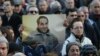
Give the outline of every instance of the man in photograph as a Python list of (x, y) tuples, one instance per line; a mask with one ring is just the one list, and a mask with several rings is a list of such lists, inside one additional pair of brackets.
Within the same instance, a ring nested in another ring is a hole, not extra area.
[(31, 32), (31, 35), (30, 36), (34, 38), (38, 43), (43, 44), (46, 48), (48, 52), (54, 51), (56, 48), (58, 44), (58, 40), (56, 36), (55, 38), (55, 35), (52, 34), (49, 29), (48, 26), (49, 21), (47, 17), (45, 16), (40, 16), (37, 20), (37, 28), (36, 32)]

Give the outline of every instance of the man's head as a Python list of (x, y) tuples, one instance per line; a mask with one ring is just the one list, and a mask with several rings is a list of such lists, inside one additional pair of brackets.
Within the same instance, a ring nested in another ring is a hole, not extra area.
[(19, 13), (21, 12), (22, 8), (22, 0), (13, 0), (14, 6), (14, 12)]
[(89, 18), (89, 12), (88, 7), (84, 6), (83, 6), (78, 9), (82, 11), (83, 11), (87, 20), (88, 16)]
[(81, 21), (82, 19), (83, 24), (86, 19), (85, 14), (83, 11), (79, 10), (78, 11), (78, 17)]
[(100, 14), (100, 1), (98, 0), (93, 0), (90, 5), (90, 9), (92, 13), (96, 14)]
[(45, 33), (46, 31), (47, 33), (48, 27), (48, 18), (45, 16), (41, 16), (37, 19), (37, 23), (38, 27), (37, 27), (40, 31)]
[(71, 9), (75, 8), (75, 4), (74, 0), (65, 0), (65, 4), (66, 8)]
[(69, 23), (72, 21), (73, 21), (74, 18), (77, 18), (77, 13), (76, 9), (70, 9), (66, 10), (66, 16)]
[(83, 24), (81, 20), (77, 18), (75, 18), (71, 23), (71, 27), (70, 25), (71, 29), (71, 32), (75, 34), (75, 35), (80, 37), (81, 36), (82, 36), (84, 31), (83, 28)]
[(61, 4), (57, 1), (53, 1), (52, 3), (51, 1), (50, 7), (51, 11), (56, 14), (60, 14), (61, 12)]
[(9, 47), (8, 41), (7, 40), (4, 36), (0, 36), (0, 56), (7, 56), (8, 51)]
[(46, 12), (48, 9), (48, 5), (46, 1), (45, 0), (41, 0), (41, 2), (40, 0), (38, 4), (39, 10), (39, 11)]
[(8, 13), (12, 11), (13, 11), (13, 1), (8, 0), (6, 1), (5, 1), (3, 5), (4, 5), (4, 12)]

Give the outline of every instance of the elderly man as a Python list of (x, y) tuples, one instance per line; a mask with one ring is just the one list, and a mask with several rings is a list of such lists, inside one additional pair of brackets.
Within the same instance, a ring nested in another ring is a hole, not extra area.
[(67, 10), (72, 9), (76, 9), (75, 5), (75, 1), (73, 0), (66, 0), (64, 1), (65, 9), (64, 7), (63, 12), (64, 14)]
[(7, 39), (5, 37), (0, 35), (0, 56), (7, 56), (8, 52), (9, 46)]
[(70, 27), (71, 31), (71, 32), (70, 36), (66, 39), (63, 45), (62, 50), (61, 52), (62, 56), (66, 55), (66, 45), (70, 42), (76, 42), (80, 44), (82, 46), (84, 46), (86, 44), (92, 44), (91, 40), (89, 38), (85, 37), (83, 32), (84, 32), (83, 28), (84, 30), (83, 25), (83, 24), (81, 20), (79, 18), (75, 18), (71, 23)]
[(39, 14), (51, 14), (51, 9), (50, 11), (49, 5), (48, 5), (46, 0), (40, 0), (38, 4), (39, 12)]
[[(84, 19), (84, 32), (86, 36), (90, 38), (94, 46), (95, 45), (98, 49), (99, 47), (99, 40), (100, 34), (99, 29), (97, 25), (94, 21), (89, 18), (89, 12), (88, 7), (84, 6), (81, 7), (77, 10), (80, 11), (78, 14), (80, 17), (78, 18), (83, 19)], [(84, 12), (84, 14), (80, 13), (83, 12)], [(82, 15), (85, 15), (83, 18)], [(90, 33), (90, 32), (94, 32), (95, 33)]]
[(90, 16), (89, 14), (90, 19), (91, 19), (96, 23), (99, 28), (99, 32), (100, 30), (100, 1), (98, 0), (93, 0), (90, 5)]

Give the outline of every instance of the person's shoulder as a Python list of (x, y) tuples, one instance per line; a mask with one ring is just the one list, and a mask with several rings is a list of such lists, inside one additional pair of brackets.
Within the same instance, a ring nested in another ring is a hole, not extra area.
[(84, 37), (84, 41), (85, 40), (91, 41), (90, 40), (88, 37)]
[(51, 36), (55, 36), (53, 33), (49, 32), (47, 34)]
[(87, 37), (84, 37), (84, 42), (89, 43), (87, 44), (92, 44), (91, 40)]
[(30, 35), (38, 35), (42, 33), (40, 33), (36, 30), (31, 32), (30, 31)]
[(71, 33), (69, 37), (68, 36), (67, 40), (73, 40), (74, 39), (75, 40), (76, 39), (74, 35)]

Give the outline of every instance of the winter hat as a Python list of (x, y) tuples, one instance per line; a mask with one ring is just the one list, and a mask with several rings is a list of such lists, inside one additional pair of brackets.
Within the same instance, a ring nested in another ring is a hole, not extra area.
[(86, 44), (88, 45), (84, 45), (82, 48), (81, 52), (81, 56), (84, 56), (90, 54), (95, 54), (97, 56), (97, 49), (94, 45)]

